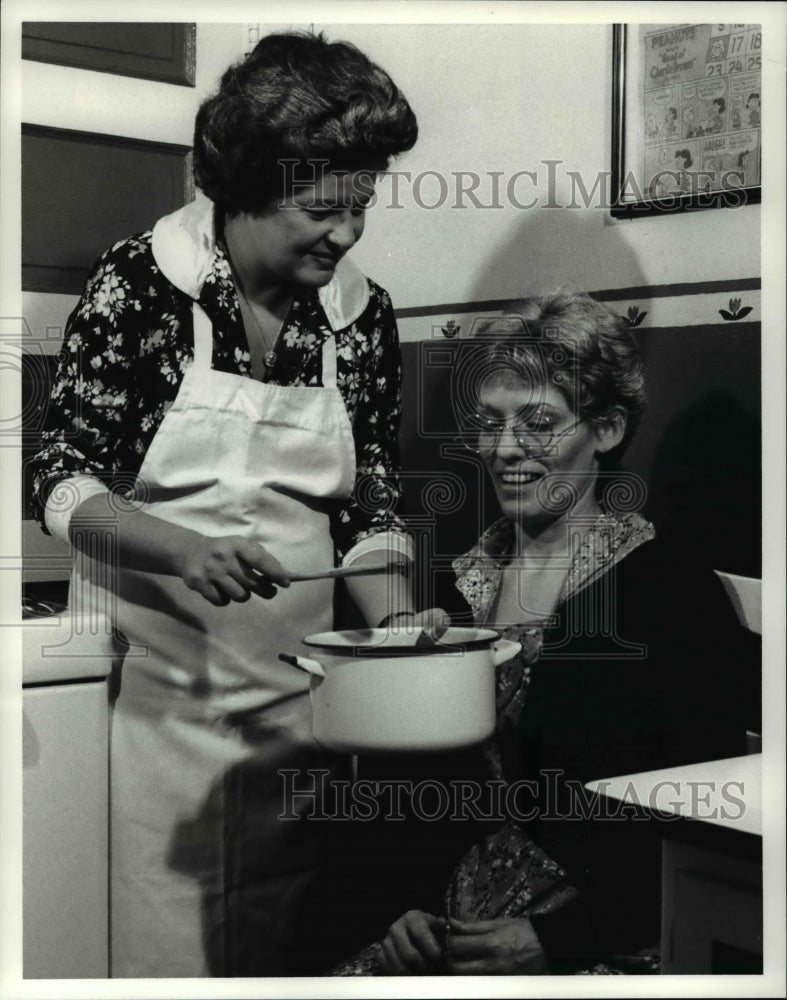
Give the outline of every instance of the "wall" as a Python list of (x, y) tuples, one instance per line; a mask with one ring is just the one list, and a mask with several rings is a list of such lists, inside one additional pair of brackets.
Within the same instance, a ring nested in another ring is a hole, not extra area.
[[(381, 179), (378, 203), (368, 214), (367, 233), (353, 255), (364, 269), (388, 288), (399, 311), (453, 303), (494, 300), (537, 294), (562, 283), (593, 290), (760, 277), (759, 206), (614, 222), (604, 207), (543, 207), (548, 203), (567, 206), (575, 199), (568, 171), (579, 172), (587, 189), (609, 164), (611, 29), (605, 25), (498, 25), (315, 25), (333, 39), (351, 40), (384, 66), (404, 90), (419, 117), (420, 142), (391, 167), (421, 178), (419, 186), (399, 180), (399, 209), (392, 208), (392, 180)], [(190, 144), (197, 103), (213, 88), (222, 69), (243, 51), (244, 25), (199, 24), (197, 35), (197, 79), (195, 89), (22, 61), (22, 121)], [(500, 208), (475, 207), (455, 175), (470, 170), (482, 178), (475, 195), (484, 207), (494, 201), (491, 173), (501, 174)], [(536, 209), (519, 209), (506, 195), (504, 187), (522, 169), (537, 172), (537, 182), (520, 177), (512, 193), (522, 204), (538, 198)], [(446, 197), (434, 173), (446, 179)], [(262, 32), (287, 26), (260, 25)], [(35, 319), (35, 302), (25, 307)], [(555, 172), (550, 200), (550, 169)], [(549, 169), (544, 161), (560, 161)]]
[[(403, 211), (379, 206), (369, 214), (368, 232), (354, 256), (390, 290), (397, 308), (537, 294), (564, 282), (587, 290), (759, 276), (759, 207), (615, 222), (604, 208), (543, 208), (549, 200), (549, 172), (543, 161), (556, 160), (553, 203), (569, 206), (573, 201), (569, 171), (579, 171), (589, 191), (599, 171), (609, 169), (611, 124), (611, 27), (606, 25), (325, 25), (329, 38), (353, 41), (388, 70), (409, 99), (420, 121), (420, 142), (393, 167), (416, 175), (435, 170), (448, 179), (450, 196), (441, 208), (419, 209), (410, 186), (401, 183)], [(522, 204), (539, 197), (537, 209), (524, 210), (501, 198), (504, 208), (473, 208), (469, 198), (458, 199), (469, 207), (456, 209), (454, 171), (475, 171), (485, 179), (476, 192), (483, 205), (492, 202), (491, 171), (502, 171), (504, 182), (523, 169), (537, 171), (537, 185), (523, 178), (513, 192)], [(435, 205), (442, 196), (436, 179), (423, 179), (419, 200)], [(381, 185), (383, 196), (391, 186)]]
[[(741, 428), (747, 449), (759, 418), (760, 206), (622, 221), (613, 221), (603, 201), (577, 208), (569, 171), (579, 173), (587, 190), (609, 165), (611, 124), (611, 28), (606, 25), (317, 24), (333, 40), (352, 40), (390, 72), (411, 102), (419, 118), (420, 140), (391, 168), (409, 172), (417, 184), (400, 177), (397, 209), (390, 178), (381, 178), (377, 203), (369, 212), (365, 237), (352, 254), (358, 264), (391, 292), (399, 319), (405, 366), (405, 408), (402, 443), (405, 465), (428, 477), (446, 472), (437, 437), (429, 438), (427, 424), (445, 389), (445, 371), (424, 371), (423, 343), (446, 342), (442, 330), (450, 319), (461, 327), (459, 337), (470, 335), (475, 316), (497, 312), (506, 298), (537, 295), (562, 284), (586, 289), (637, 320), (654, 388), (649, 415), (629, 456), (632, 467), (652, 486), (683, 446), (682, 420), (718, 425), (719, 409)], [(197, 38), (197, 86), (192, 89), (27, 62), (22, 63), (23, 121), (189, 144), (194, 113), (224, 67), (244, 51), (244, 25), (199, 24)], [(711, 500), (708, 484), (723, 481), (722, 446), (710, 432), (710, 441), (699, 435), (699, 453), (715, 455), (711, 471), (694, 455), (679, 457), (695, 471), (692, 482), (681, 487), (680, 503), (694, 490), (683, 521), (697, 517)], [(755, 571), (759, 563), (758, 470), (752, 456), (735, 497), (743, 496), (747, 527), (741, 552), (718, 565)], [(24, 313), (34, 332), (63, 323), (75, 301), (71, 296), (24, 295)], [(663, 490), (652, 490), (653, 507), (659, 514), (675, 504), (671, 473)], [(745, 322), (722, 323), (720, 315), (735, 297), (749, 310)], [(511, 193), (523, 204), (538, 199), (535, 208), (519, 208), (505, 190), (511, 179), (524, 169), (536, 172), (536, 182), (520, 177)], [(465, 513), (464, 534), (469, 538), (490, 515), (484, 510)], [(477, 205), (461, 188), (461, 171), (478, 174)], [(492, 176), (500, 177), (501, 195), (494, 197)], [(261, 33), (286, 26), (262, 24)], [(664, 440), (676, 442), (664, 457)], [(723, 535), (729, 519), (713, 530)]]
[[(442, 330), (453, 319), (462, 338), (471, 334), (475, 317), (499, 310), (503, 299), (541, 294), (561, 284), (586, 289), (636, 324), (648, 371), (650, 406), (626, 462), (647, 486), (646, 512), (664, 529), (675, 532), (694, 549), (702, 548), (716, 567), (751, 575), (760, 573), (760, 206), (614, 221), (602, 201), (587, 207), (553, 207), (582, 203), (573, 193), (569, 171), (579, 172), (589, 192), (599, 172), (610, 168), (612, 28), (606, 25), (507, 25), (345, 25), (325, 28), (330, 38), (353, 41), (391, 73), (419, 115), (420, 141), (393, 168), (424, 176), (420, 190), (400, 180), (400, 208), (391, 207), (391, 184), (381, 180), (379, 203), (370, 211), (364, 240), (353, 252), (355, 259), (390, 291), (399, 316), (405, 373), (402, 449), (412, 512), (425, 517), (426, 494), (441, 479), (446, 491), (440, 524), (450, 511), (451, 532), (433, 542), (446, 558), (470, 542), (496, 513), (477, 469), (449, 458), (448, 369), (440, 359), (430, 365), (429, 343), (451, 350)], [(502, 208), (474, 207), (469, 197), (456, 199), (456, 171), (474, 171), (483, 179), (476, 193), (484, 206), (492, 202), (491, 172), (501, 172), (503, 184), (520, 170), (535, 170), (538, 180), (513, 189), (522, 204), (538, 198), (537, 207), (523, 210), (501, 196)], [(429, 171), (447, 178), (449, 195), (434, 209), (419, 206), (441, 202), (439, 182)], [(748, 314), (739, 321), (723, 319), (720, 312), (735, 313), (731, 298)]]

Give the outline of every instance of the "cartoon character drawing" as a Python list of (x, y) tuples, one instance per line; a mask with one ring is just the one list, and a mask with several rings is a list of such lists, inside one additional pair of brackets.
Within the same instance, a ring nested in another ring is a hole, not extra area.
[(673, 189), (674, 176), (669, 172), (665, 172), (654, 176), (648, 188), (648, 197), (653, 200), (667, 198), (673, 193)]
[(665, 139), (673, 138), (677, 133), (677, 121), (678, 115), (677, 108), (673, 107), (669, 107), (665, 112), (663, 126), (663, 131)]
[(687, 170), (693, 165), (693, 161), (689, 148), (683, 148), (676, 151), (674, 155), (675, 163), (675, 172), (678, 176), (677, 183), (677, 193), (685, 194), (691, 190), (691, 181)]
[(748, 124), (752, 127), (759, 127), (761, 123), (761, 112), (760, 93), (754, 92), (749, 95), (746, 104), (746, 108), (748, 112)]
[(712, 100), (707, 108), (708, 116), (701, 124), (702, 132), (699, 134), (706, 135), (713, 134), (724, 130), (724, 122), (723, 115), (726, 108), (726, 102), (723, 97), (719, 97)]
[(722, 166), (722, 156), (706, 156), (703, 161), (702, 179), (704, 184), (704, 190), (707, 192), (719, 186), (719, 176)]
[(646, 139), (653, 139), (657, 137), (659, 133), (658, 125), (656, 123), (655, 116), (652, 114), (648, 114), (645, 125), (645, 135)]
[(724, 57), (724, 44), (721, 39), (717, 39), (712, 43), (710, 51), (710, 57), (715, 60)]
[(683, 138), (692, 138), (697, 135), (697, 131), (693, 126), (695, 117), (693, 108), (690, 106), (685, 107), (682, 113), (682, 120), (684, 127), (684, 131)]
[(730, 128), (734, 130), (742, 129), (742, 112), (744, 104), (742, 95), (736, 95), (733, 99), (731, 107), (731, 121)]
[(751, 153), (751, 149), (745, 148), (737, 155), (736, 166), (734, 173), (735, 179), (741, 186), (746, 186), (746, 170)]

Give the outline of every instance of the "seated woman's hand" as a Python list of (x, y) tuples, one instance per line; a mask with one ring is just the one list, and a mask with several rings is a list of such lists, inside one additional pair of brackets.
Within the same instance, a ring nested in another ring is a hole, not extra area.
[(446, 949), (446, 965), (449, 972), (456, 975), (544, 975), (549, 973), (546, 958), (534, 929), (527, 918), (505, 918), (481, 921), (460, 921), (452, 918), (449, 922), (449, 932)]
[(449, 617), (445, 611), (441, 608), (428, 608), (416, 613), (411, 624), (421, 629), (432, 641), (438, 641), (446, 630), (449, 624)]
[(442, 942), (445, 931), (445, 920), (419, 910), (410, 910), (392, 924), (381, 946), (381, 965), (383, 973), (387, 975), (416, 975), (433, 972), (441, 971), (443, 966), (443, 953)]
[(395, 631), (421, 631), (435, 641), (439, 640), (451, 622), (447, 613), (441, 608), (430, 608), (417, 612), (412, 611), (396, 612), (386, 617), (379, 623), (379, 627), (385, 627)]
[(266, 599), (274, 597), (277, 592), (277, 586), (288, 587), (290, 582), (288, 573), (275, 558), (260, 544), (242, 536), (232, 535), (216, 537), (200, 536), (198, 541), (187, 548), (181, 559), (180, 574), (186, 586), (200, 594), (211, 603), (217, 606), (225, 606), (232, 601), (245, 602), (254, 594)]

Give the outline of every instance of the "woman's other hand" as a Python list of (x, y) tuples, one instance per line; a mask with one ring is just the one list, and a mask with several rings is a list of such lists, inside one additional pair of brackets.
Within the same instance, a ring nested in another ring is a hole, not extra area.
[(428, 608), (415, 614), (411, 624), (421, 629), (433, 642), (438, 642), (449, 626), (450, 619), (447, 613), (441, 608)]
[(277, 592), (277, 586), (289, 587), (290, 583), (288, 573), (274, 557), (260, 544), (241, 536), (232, 535), (216, 537), (202, 536), (184, 552), (181, 563), (180, 574), (186, 586), (200, 594), (211, 603), (217, 606), (225, 606), (232, 601), (245, 602), (254, 594), (266, 599), (274, 597)]
[(387, 628), (393, 631), (422, 631), (435, 641), (439, 640), (450, 624), (450, 619), (447, 613), (441, 608), (429, 608), (419, 612), (409, 611), (395, 612), (387, 616), (378, 623), (378, 627)]
[(419, 910), (410, 910), (392, 924), (381, 946), (381, 965), (384, 975), (415, 975), (443, 971), (443, 951), (442, 942), (445, 936), (446, 920)]
[(452, 918), (449, 922), (449, 932), (446, 948), (446, 963), (449, 973), (457, 975), (543, 975), (549, 974), (546, 958), (535, 931), (527, 918), (506, 918), (482, 921), (460, 921)]

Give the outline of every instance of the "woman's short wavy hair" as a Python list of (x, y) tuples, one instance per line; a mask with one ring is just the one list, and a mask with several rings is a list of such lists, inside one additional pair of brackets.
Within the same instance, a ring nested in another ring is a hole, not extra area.
[(417, 142), (417, 120), (409, 104), (388, 74), (350, 43), (326, 41), (323, 36), (306, 33), (282, 33), (264, 37), (245, 60), (229, 67), (221, 78), (218, 92), (200, 106), (195, 120), (194, 171), (197, 185), (223, 212), (258, 211), (286, 193), (293, 183), (318, 179), (319, 169), (383, 171), (392, 157), (408, 150)]
[[(493, 371), (499, 367), (512, 369), (534, 385), (547, 384), (558, 389), (576, 415), (589, 420), (603, 420), (617, 411), (624, 413), (626, 424), (623, 440), (606, 458), (613, 460), (619, 459), (636, 431), (646, 404), (644, 368), (636, 340), (630, 327), (623, 318), (584, 292), (559, 290), (541, 298), (511, 302), (504, 316), (483, 321), (475, 332), (475, 342), (482, 350), (483, 360), (477, 363), (479, 371)], [(489, 342), (488, 349), (481, 348), (485, 341)]]

